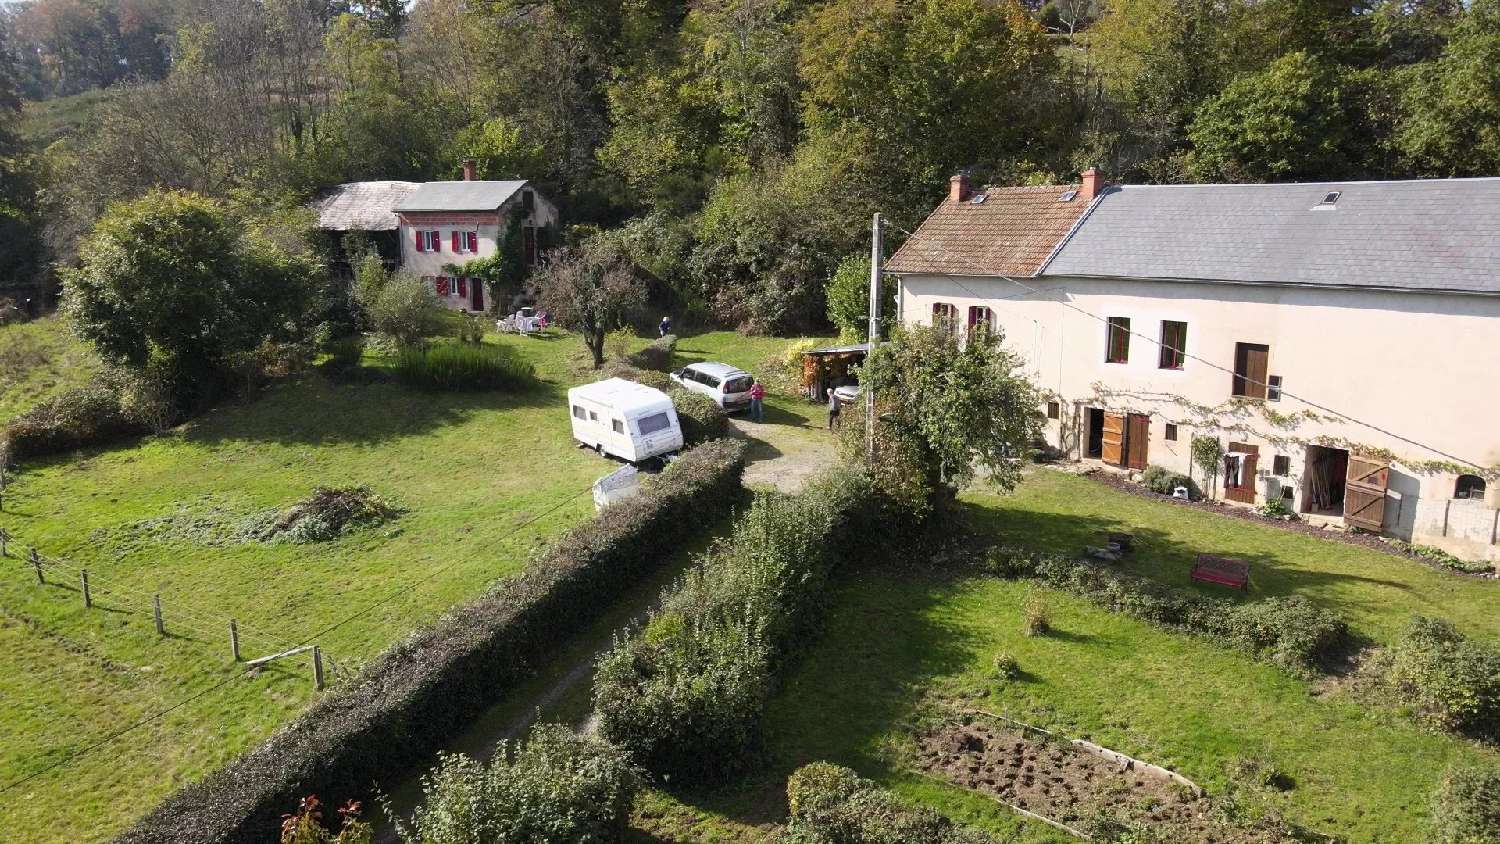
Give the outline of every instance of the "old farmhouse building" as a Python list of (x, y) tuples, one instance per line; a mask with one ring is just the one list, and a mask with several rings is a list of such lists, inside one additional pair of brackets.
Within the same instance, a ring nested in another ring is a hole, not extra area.
[(949, 196), (893, 257), (888, 268), (900, 278), (899, 311), (904, 323), (940, 323), (959, 333), (994, 326), (1045, 392), (1046, 442), (1067, 458), (1138, 470), (1154, 463), (1195, 476), (1189, 448), (1194, 437), (1216, 437), (1226, 452), (1216, 479), (1224, 498), (1249, 505), (1278, 499), (1310, 520), (1339, 523), (1439, 546), (1470, 559), (1500, 560), (1500, 436), (1497, 373), (1500, 362), (1500, 179), (1247, 185), (1107, 186), (1090, 170), (1079, 185), (971, 190), (956, 176)]

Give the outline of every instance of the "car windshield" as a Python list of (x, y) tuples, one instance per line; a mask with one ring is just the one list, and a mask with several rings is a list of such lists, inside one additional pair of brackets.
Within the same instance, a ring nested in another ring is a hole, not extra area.
[(749, 390), (752, 382), (751, 378), (747, 376), (739, 376), (728, 379), (723, 386), (723, 393), (735, 393), (744, 392)]
[(636, 422), (639, 430), (642, 435), (646, 435), (669, 428), (671, 424), (666, 413), (659, 413), (643, 417)]

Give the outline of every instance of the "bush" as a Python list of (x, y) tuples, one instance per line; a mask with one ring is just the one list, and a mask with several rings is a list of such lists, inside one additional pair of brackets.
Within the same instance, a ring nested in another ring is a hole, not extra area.
[(372, 329), (387, 338), (398, 347), (414, 346), (429, 337), (445, 333), (448, 325), (447, 313), (432, 289), (421, 278), (399, 272), (374, 289), (360, 288), (361, 301)]
[(439, 765), (423, 778), (424, 802), (414, 813), (410, 828), (398, 822), (398, 836), (408, 844), (462, 844), (466, 842), (489, 842), (493, 844), (548, 844), (561, 841), (618, 841), (627, 823), (639, 780), (623, 751), (597, 739), (575, 735), (567, 726), (552, 724), (535, 726), (524, 744), (513, 747), (503, 741), (488, 768), (461, 754), (441, 755)]
[(983, 564), (985, 571), (1007, 578), (1034, 578), (1050, 586), (1086, 598), (1096, 605), (1159, 625), (1207, 635), (1298, 672), (1311, 671), (1332, 658), (1344, 644), (1348, 633), (1346, 624), (1301, 596), (1275, 597), (1244, 604), (1172, 589), (1150, 580), (1056, 556), (1030, 554), (1015, 549), (993, 548)]
[(500, 581), (480, 599), (451, 611), (435, 624), (393, 646), (368, 664), (355, 681), (319, 698), (311, 708), (264, 743), (196, 783), (180, 789), (117, 840), (123, 844), (168, 844), (196, 842), (261, 842), (301, 795), (310, 791), (340, 799), (359, 795), (376, 779), (417, 763), (469, 725), (494, 700), (531, 676), (533, 667), (555, 653), (557, 643), (597, 622), (597, 610), (669, 559), (661, 550), (696, 538), (703, 522), (740, 501), (743, 444), (725, 440), (693, 448), (647, 484), (644, 494), (609, 507), (588, 523), (567, 533), (516, 576)]
[(361, 335), (356, 334), (349, 336), (329, 340), (324, 345), (324, 350), (328, 356), (325, 365), (329, 370), (335, 373), (346, 373), (358, 367), (362, 359), (366, 339)]
[(407, 385), (425, 389), (452, 390), (521, 389), (534, 383), (534, 366), (509, 346), (465, 343), (456, 344), (448, 343), (424, 347), (405, 347), (397, 352), (395, 368), (398, 379)]
[(724, 410), (712, 399), (702, 394), (690, 392), (674, 385), (669, 394), (673, 400), (685, 440), (689, 444), (701, 442), (722, 436), (728, 427), (728, 417)]
[(1185, 475), (1157, 465), (1151, 465), (1144, 470), (1141, 477), (1141, 483), (1152, 491), (1162, 495), (1171, 496), (1178, 486), (1187, 488), (1194, 497), (1200, 497), (1193, 482)]
[(762, 714), (780, 664), (796, 642), (805, 639), (816, 619), (829, 573), (843, 559), (861, 553), (862, 540), (872, 533), (874, 495), (867, 477), (853, 470), (839, 469), (795, 497), (761, 494), (737, 525), (733, 539), (713, 550), (668, 590), (643, 631), (627, 634), (601, 659), (595, 681), (594, 700), (601, 735), (627, 749), (651, 772), (672, 777), (674, 782), (715, 781), (743, 768), (759, 747)]
[(655, 340), (642, 349), (627, 357), (626, 362), (635, 367), (642, 369), (665, 373), (671, 370), (677, 341), (676, 335), (668, 334)]
[(790, 817), (782, 842), (786, 844), (906, 844), (913, 841), (928, 844), (983, 844), (992, 840), (976, 830), (960, 827), (928, 808), (910, 806), (846, 768), (823, 762), (814, 762), (795, 771), (788, 780), (787, 789)]
[(113, 387), (92, 386), (69, 390), (39, 404), (12, 419), (4, 428), (5, 450), (12, 460), (60, 453), (91, 446), (101, 445), (147, 432), (146, 426), (126, 413), (119, 393)]
[(997, 653), (994, 659), (994, 668), (997, 679), (1003, 682), (1017, 679), (1021, 675), (1019, 664), (1013, 655), (1005, 652)]
[(624, 361), (618, 360), (611, 360), (604, 365), (600, 372), (602, 378), (616, 377), (642, 384), (668, 393), (672, 388), (672, 382), (665, 374), (651, 370), (639, 369)]
[(1500, 844), (1500, 765), (1491, 762), (1477, 765), (1450, 767), (1445, 773), (1432, 802), (1434, 844)]
[(356, 801), (350, 801), (338, 810), (340, 824), (338, 832), (334, 832), (323, 825), (323, 813), (321, 801), (314, 795), (310, 795), (302, 800), (296, 813), (285, 816), (281, 827), (280, 844), (372, 844), (374, 830), (370, 824), (359, 820), (362, 805)]
[(1023, 630), (1027, 636), (1038, 636), (1047, 634), (1051, 629), (1049, 608), (1040, 595), (1031, 593), (1026, 596), (1023, 608)]
[(1386, 679), (1401, 700), (1415, 709), (1422, 718), (1436, 727), (1492, 740), (1500, 737), (1500, 654), (1464, 637), (1448, 621), (1418, 617), (1414, 619), (1393, 647)]
[(1257, 508), (1257, 512), (1262, 516), (1267, 518), (1280, 519), (1289, 516), (1292, 512), (1286, 503), (1286, 499), (1279, 497), (1275, 497), (1270, 499), (1264, 504)]

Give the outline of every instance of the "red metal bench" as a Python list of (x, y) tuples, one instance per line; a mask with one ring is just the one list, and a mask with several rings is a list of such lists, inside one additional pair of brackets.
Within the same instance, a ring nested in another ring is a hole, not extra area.
[(1199, 581), (1218, 584), (1244, 590), (1248, 588), (1249, 564), (1242, 561), (1203, 554), (1198, 556), (1190, 574), (1191, 579)]

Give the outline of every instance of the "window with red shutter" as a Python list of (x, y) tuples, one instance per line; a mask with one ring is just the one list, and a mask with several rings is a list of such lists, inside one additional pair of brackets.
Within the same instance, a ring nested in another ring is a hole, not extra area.
[(424, 244), (424, 232), (420, 231), (414, 231), (415, 250), (420, 253), (425, 251)]
[(453, 252), (458, 253), (462, 252), (460, 241), (460, 232), (454, 230), (451, 234), (451, 247)]
[(431, 244), (431, 251), (436, 252), (441, 252), (441, 239), (439, 231), (434, 230), (429, 233)]
[(457, 277), (457, 292), (460, 297), (467, 296), (468, 294), (468, 281), (467, 277)]
[(477, 253), (478, 243), (478, 237), (477, 232), (466, 232), (466, 238), (468, 242), (468, 251), (472, 253)]
[(442, 276), (437, 276), (437, 293), (441, 296), (448, 296), (448, 285), (449, 281), (448, 277)]

